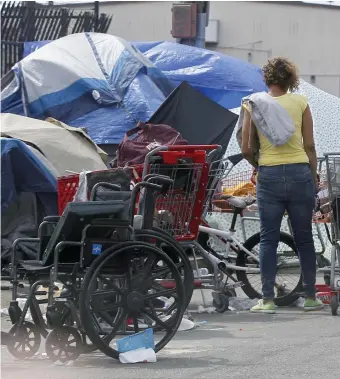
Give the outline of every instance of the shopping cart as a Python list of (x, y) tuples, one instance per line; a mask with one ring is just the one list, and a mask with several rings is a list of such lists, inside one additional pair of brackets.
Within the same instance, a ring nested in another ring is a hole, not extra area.
[[(198, 277), (194, 280), (192, 267), (187, 254), (190, 250), (191, 244), (197, 237), (204, 206), (208, 195), (211, 191), (207, 190), (213, 177), (212, 173), (221, 172), (220, 162), (211, 162), (213, 156), (217, 155), (220, 149), (218, 145), (182, 145), (180, 146), (164, 146), (154, 149), (146, 155), (144, 164), (127, 167), (127, 170), (131, 170), (133, 174), (132, 187), (142, 181), (152, 181), (157, 182), (157, 178), (162, 177), (170, 178), (174, 184), (169, 185), (165, 194), (154, 195), (151, 191), (141, 191), (140, 198), (136, 200), (138, 205), (135, 211), (135, 235), (141, 238), (147, 234), (142, 231), (152, 229), (154, 233), (154, 238), (172, 238), (172, 249), (167, 249), (167, 253), (173, 257), (180, 269), (185, 285), (187, 304), (189, 304), (194, 287), (199, 288), (203, 282)], [(59, 213), (62, 213), (67, 203), (75, 199), (79, 186), (79, 174), (61, 178), (58, 182), (59, 194)], [(104, 176), (109, 177), (116, 169), (111, 169), (95, 173), (101, 183), (107, 181)], [(171, 289), (175, 283), (171, 279), (161, 283), (164, 287)], [(178, 261), (178, 254), (173, 256), (172, 250), (182, 253), (181, 262)], [(87, 196), (89, 199), (92, 188), (88, 188)], [(137, 223), (142, 214), (142, 225)], [(213, 170), (209, 169), (214, 165), (219, 168)], [(89, 172), (88, 176), (95, 175)]]
[(328, 204), (323, 205), (328, 208), (331, 226), (329, 235), (331, 243), (332, 243), (330, 267), (322, 269), (322, 271), (326, 271), (330, 273), (330, 284), (328, 288), (323, 288), (323, 294), (327, 297), (331, 307), (332, 315), (337, 315), (337, 311), (339, 306), (340, 294), (340, 153), (324, 153), (325, 158), (328, 189)]
[[(134, 166), (136, 182), (154, 177), (157, 182), (157, 177), (168, 177), (174, 182), (169, 187), (166, 195), (159, 194), (156, 199), (149, 197), (140, 202), (139, 213), (143, 213), (144, 221), (148, 226), (152, 223), (173, 236), (178, 242), (191, 241), (195, 240), (197, 237), (208, 184), (210, 167), (209, 156), (217, 150), (221, 148), (217, 145), (190, 145), (186, 146), (176, 146), (160, 147), (155, 149), (147, 155), (143, 166)], [(152, 202), (155, 203), (156, 214), (149, 214), (149, 210), (154, 208)]]

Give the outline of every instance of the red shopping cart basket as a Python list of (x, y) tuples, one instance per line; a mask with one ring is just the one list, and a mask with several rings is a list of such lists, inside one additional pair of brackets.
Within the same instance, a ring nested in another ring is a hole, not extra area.
[[(166, 194), (159, 194), (156, 199), (155, 210), (155, 218), (158, 222), (160, 227), (166, 230), (178, 240), (194, 240), (197, 236), (205, 197), (209, 171), (209, 165), (206, 161), (207, 154), (205, 150), (213, 150), (219, 146), (189, 146), (169, 146), (169, 151), (159, 151), (155, 153), (155, 158), (160, 158), (151, 161), (147, 166), (141, 165), (131, 167), (134, 172), (135, 182), (141, 181), (143, 174), (164, 175), (170, 177), (173, 182)], [(73, 176), (62, 177), (58, 179), (58, 198), (59, 214), (62, 213), (68, 202), (72, 202), (79, 186), (79, 175), (71, 175)]]
[(72, 202), (77, 191), (79, 183), (79, 176), (80, 175), (76, 174), (74, 175), (66, 176), (58, 178), (58, 212), (60, 216), (63, 212), (66, 206), (69, 202)]
[[(212, 150), (218, 146), (192, 146), (172, 146), (170, 151), (164, 151), (156, 153), (160, 161), (154, 160), (148, 164), (144, 174), (157, 175), (163, 175), (171, 178), (173, 182), (166, 194), (159, 194), (156, 199), (155, 206), (155, 219), (161, 228), (169, 233), (177, 240), (194, 240), (197, 236), (205, 198), (209, 172), (209, 165), (206, 161), (206, 150)], [(141, 165), (133, 167), (141, 180), (144, 167), (146, 166)]]

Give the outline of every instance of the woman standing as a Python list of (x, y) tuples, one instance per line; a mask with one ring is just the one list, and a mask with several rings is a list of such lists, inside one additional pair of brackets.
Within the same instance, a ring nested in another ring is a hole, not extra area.
[[(264, 80), (269, 90), (269, 95), (285, 109), (295, 126), (295, 131), (290, 139), (284, 145), (274, 146), (256, 126), (251, 119), (250, 108), (244, 105), (245, 109), (242, 128), (242, 152), (244, 156), (254, 167), (258, 168), (257, 187), (257, 200), (259, 211), (261, 227), (260, 259), (263, 299), (251, 309), (252, 312), (275, 313), (274, 295), (275, 280), (277, 268), (277, 249), (279, 241), (281, 222), (286, 210), (291, 222), (294, 238), (300, 261), (306, 296), (304, 307), (306, 311), (319, 309), (323, 307), (322, 303), (315, 295), (316, 267), (316, 257), (312, 232), (312, 215), (315, 202), (315, 194), (317, 186), (317, 160), (313, 134), (313, 122), (311, 112), (305, 97), (291, 92), (298, 88), (299, 82), (296, 66), (287, 59), (279, 57), (269, 60), (263, 69)], [(257, 138), (259, 145), (259, 155), (258, 166), (253, 156)]]

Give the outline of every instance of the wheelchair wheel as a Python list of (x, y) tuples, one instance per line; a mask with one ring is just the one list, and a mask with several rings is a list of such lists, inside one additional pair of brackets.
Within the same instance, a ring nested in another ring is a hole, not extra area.
[(45, 343), (45, 349), (48, 357), (54, 362), (59, 362), (63, 363), (71, 361), (75, 361), (79, 356), (83, 349), (83, 342), (79, 333), (77, 329), (73, 327), (67, 326), (64, 326), (51, 330), (47, 336)]
[(33, 357), (38, 351), (40, 346), (41, 341), (41, 337), (40, 333), (38, 329), (33, 323), (26, 321), (21, 324), (14, 324), (9, 331), (9, 339), (7, 345), (8, 350), (13, 357), (20, 359), (25, 359)]
[(186, 308), (189, 306), (192, 296), (194, 288), (194, 277), (193, 270), (188, 257), (185, 251), (179, 243), (166, 232), (161, 229), (155, 228), (152, 230), (135, 230), (135, 238), (138, 240), (147, 242), (155, 244), (159, 248), (167, 254), (173, 261), (182, 277), (185, 291), (186, 301)]
[[(119, 331), (126, 328), (129, 319), (132, 324), (135, 333), (142, 331), (143, 327), (140, 323), (140, 318), (146, 318), (153, 321), (153, 328), (161, 329), (161, 333), (155, 335), (155, 352), (161, 350), (172, 338), (180, 325), (185, 309), (186, 298), (182, 279), (173, 261), (159, 248), (144, 242), (125, 242), (107, 249), (92, 263), (85, 276), (79, 302), (81, 320), (85, 332), (93, 344), (106, 355), (117, 359), (119, 354), (113, 345), (114, 339)], [(153, 301), (161, 296), (171, 300), (172, 314), (167, 317), (162, 316), (164, 311), (155, 307)], [(174, 288), (166, 289), (158, 284), (164, 273), (170, 274), (175, 283)]]
[[(277, 306), (288, 306), (295, 302), (303, 291), (302, 284), (302, 278), (300, 265), (293, 238), (288, 234), (281, 232), (279, 244), (277, 252), (278, 262), (276, 278), (276, 296), (274, 300)], [(237, 279), (243, 283), (242, 289), (247, 296), (251, 299), (262, 298), (261, 281), (261, 275), (237, 270), (236, 273)], [(243, 251), (239, 251), (236, 263), (237, 266), (254, 268), (258, 268), (259, 264), (250, 257)], [(259, 255), (260, 233), (257, 233), (249, 238), (243, 245), (249, 251)]]

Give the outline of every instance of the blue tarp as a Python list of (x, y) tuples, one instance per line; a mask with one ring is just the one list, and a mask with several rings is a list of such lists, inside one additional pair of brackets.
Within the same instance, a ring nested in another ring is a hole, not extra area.
[(57, 180), (45, 166), (26, 145), (25, 143), (17, 139), (1, 138), (1, 214), (8, 208), (21, 192), (28, 192), (35, 193), (43, 204), (47, 214), (58, 214), (57, 203)]
[(45, 40), (47, 41), (40, 41), (24, 42), (23, 57), (24, 58), (45, 45), (53, 41)]
[[(42, 118), (50, 116), (73, 126), (86, 127), (92, 139), (99, 144), (118, 144), (127, 130), (135, 126), (136, 121), (147, 121), (163, 102), (170, 91), (184, 81), (226, 109), (238, 107), (243, 97), (255, 92), (266, 91), (260, 68), (241, 60), (208, 50), (169, 42), (135, 42), (131, 45), (117, 37), (93, 33), (69, 36), (53, 42), (41, 41), (43, 47), (39, 50), (39, 43), (25, 43), (25, 54), (35, 51), (13, 68), (20, 86), (12, 82), (12, 90), (2, 94), (2, 112), (19, 113), (18, 100), (18, 92), (23, 97), (26, 113), (29, 117)], [(136, 47), (140, 52), (136, 51), (132, 46)]]
[(241, 98), (255, 92), (268, 91), (263, 81), (261, 69), (258, 67), (245, 61), (208, 50), (180, 44), (168, 42), (161, 42), (153, 46), (144, 42), (142, 43), (135, 43), (136, 47), (141, 50), (146, 57), (176, 86), (185, 81), (205, 95), (209, 98), (225, 108), (230, 109), (240, 106)]

